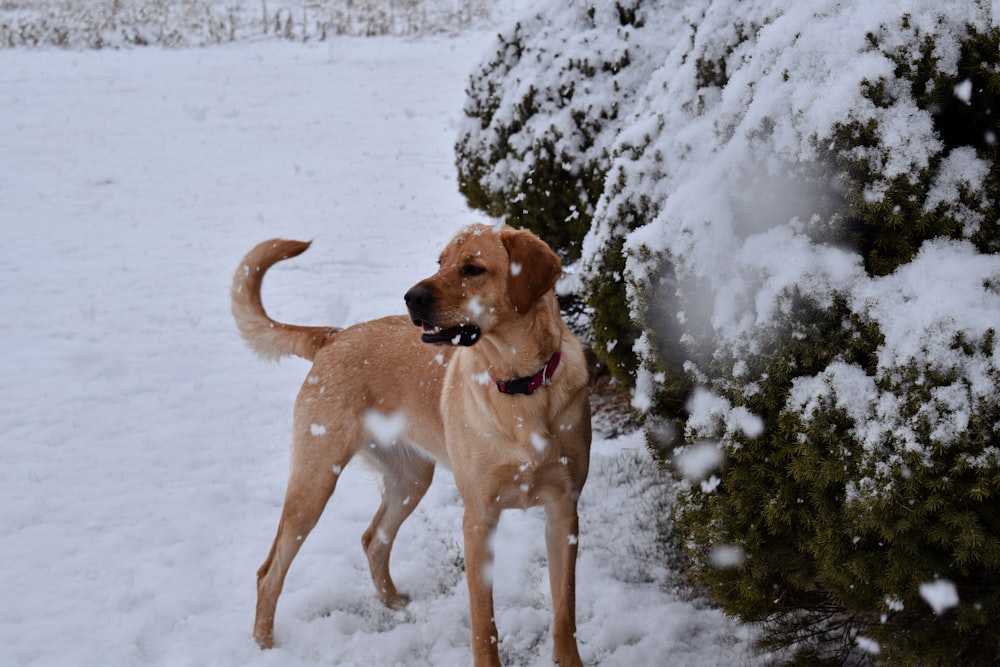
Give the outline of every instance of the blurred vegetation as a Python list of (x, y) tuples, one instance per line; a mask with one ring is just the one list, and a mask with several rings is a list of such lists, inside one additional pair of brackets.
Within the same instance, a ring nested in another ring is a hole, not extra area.
[(95, 48), (154, 45), (167, 47), (200, 46), (269, 37), (295, 41), (321, 41), (337, 35), (410, 35), (450, 32), (488, 25), (495, 4), (485, 0), (284, 0), (107, 0), (98, 3), (86, 0), (6, 0), (0, 3), (0, 48), (30, 47)]

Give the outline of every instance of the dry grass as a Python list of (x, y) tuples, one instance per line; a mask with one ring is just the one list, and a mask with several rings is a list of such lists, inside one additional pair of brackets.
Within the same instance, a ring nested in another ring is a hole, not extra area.
[(299, 41), (321, 41), (336, 35), (411, 35), (455, 32), (487, 24), (492, 18), (495, 4), (486, 0), (218, 0), (103, 0), (96, 2), (85, 0), (6, 0), (0, 3), (0, 48), (32, 47), (97, 48), (152, 45), (169, 47), (202, 46), (251, 39), (274, 38)]

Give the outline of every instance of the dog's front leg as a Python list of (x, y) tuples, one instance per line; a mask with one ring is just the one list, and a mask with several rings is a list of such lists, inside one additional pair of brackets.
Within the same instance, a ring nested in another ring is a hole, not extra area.
[(578, 524), (577, 504), (573, 498), (563, 496), (546, 503), (546, 539), (551, 593), (554, 616), (552, 629), (553, 637), (553, 660), (562, 667), (582, 667), (576, 641), (575, 595), (575, 569), (577, 556)]
[(463, 525), (466, 575), (470, 598), (471, 645), (475, 667), (500, 667), (497, 632), (494, 615), (493, 592), (493, 564), (492, 541), (499, 519), (499, 510), (476, 511), (467, 507), (464, 514)]

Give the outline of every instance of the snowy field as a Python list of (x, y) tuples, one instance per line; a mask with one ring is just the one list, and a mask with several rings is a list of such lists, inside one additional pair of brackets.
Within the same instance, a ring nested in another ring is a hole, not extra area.
[[(272, 271), (263, 298), (276, 318), (299, 323), (343, 325), (402, 310), (402, 293), (434, 269), (438, 250), (457, 228), (474, 219), (457, 192), (452, 148), (467, 75), (491, 36), (472, 34), (454, 38), (339, 40), (310, 46), (270, 42), (201, 50), (65, 52), (0, 51), (0, 379), (3, 464), (0, 468), (0, 561), (9, 569), (0, 583), (0, 665), (396, 665), (440, 667), (469, 664), (467, 598), (461, 565), (460, 500), (444, 470), (402, 532), (393, 555), (396, 581), (414, 600), (405, 612), (388, 611), (376, 600), (359, 540), (377, 505), (378, 479), (359, 465), (347, 470), (326, 513), (291, 569), (276, 621), (277, 649), (262, 653), (251, 639), (256, 570), (270, 546), (284, 490), (292, 402), (309, 364), (295, 358), (276, 365), (259, 362), (241, 343), (229, 313), (229, 283), (238, 261), (256, 242), (275, 236), (316, 240), (309, 253)], [(678, 592), (656, 546), (653, 511), (663, 512), (663, 479), (649, 466), (638, 434), (595, 440), (591, 477), (583, 497), (578, 619), (582, 656), (591, 665), (753, 665), (752, 633)], [(548, 665), (551, 641), (541, 516), (534, 512), (504, 514), (497, 545), (497, 617), (506, 665)]]

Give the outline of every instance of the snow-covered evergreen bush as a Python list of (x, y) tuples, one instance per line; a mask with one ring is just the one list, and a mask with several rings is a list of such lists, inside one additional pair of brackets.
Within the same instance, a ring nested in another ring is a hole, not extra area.
[[(658, 119), (664, 130), (648, 142), (639, 160), (687, 153), (685, 160), (665, 159), (659, 214), (626, 237), (627, 269), (635, 294), (633, 313), (648, 326), (639, 348), (646, 361), (638, 384), (651, 397), (663, 390), (660, 367), (680, 356), (700, 391), (690, 405), (688, 441), (715, 441), (727, 460), (711, 477), (680, 484), (677, 518), (701, 573), (731, 612), (771, 623), (776, 642), (800, 642), (822, 658), (880, 646), (882, 661), (982, 664), (996, 659), (1000, 638), (989, 620), (1000, 602), (1000, 502), (997, 326), (1000, 322), (1000, 263), (996, 255), (998, 177), (994, 109), (1000, 109), (1000, 35), (989, 3), (939, 6), (917, 2), (881, 7), (862, 2), (782, 7), (772, 2), (710, 3), (697, 25), (692, 46), (650, 84), (668, 91), (636, 114)], [(921, 586), (939, 580), (954, 586), (959, 600), (954, 609), (937, 610), (921, 598)], [(746, 556), (740, 567), (719, 569), (712, 561), (718, 550), (736, 547)], [(682, 338), (664, 341), (661, 324), (680, 317)], [(595, 242), (618, 221), (613, 213), (594, 227)], [(608, 202), (637, 195), (626, 178)]]
[[(591, 300), (606, 335), (594, 342), (616, 351), (628, 337), (615, 338), (614, 323), (641, 327), (635, 344), (636, 406), (647, 412), (651, 442), (676, 442), (669, 423), (686, 416), (683, 444), (673, 453), (682, 470), (701, 470), (678, 482), (676, 516), (698, 576), (707, 582), (728, 611), (767, 624), (774, 642), (796, 645), (813, 659), (871, 658), (899, 664), (993, 664), (1000, 652), (1000, 535), (1000, 345), (1000, 155), (1000, 7), (988, 0), (871, 2), (755, 0), (648, 0), (634, 5), (643, 19), (643, 75), (627, 80), (578, 75), (553, 58), (580, 31), (563, 2), (547, 2), (521, 31), (501, 76), (486, 77), (473, 98), (495, 100), (490, 114), (531, 129), (520, 146), (571, 145), (559, 104), (517, 106), (527, 92), (587, 88), (601, 126), (605, 163), (567, 148), (562, 164), (600, 163), (604, 179), (582, 250), (592, 292), (615, 303)], [(503, 143), (485, 143), (478, 149), (499, 167), (488, 172), (490, 210), (509, 214), (531, 172), (530, 152), (488, 153)], [(587, 34), (594, 53), (611, 53), (622, 33), (606, 21)], [(629, 110), (607, 119), (599, 112), (619, 95)], [(719, 462), (712, 471), (683, 463), (691, 459)], [(534, 215), (544, 215), (548, 205), (543, 196)]]

